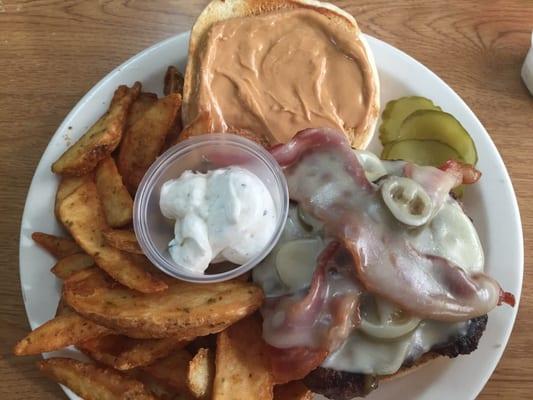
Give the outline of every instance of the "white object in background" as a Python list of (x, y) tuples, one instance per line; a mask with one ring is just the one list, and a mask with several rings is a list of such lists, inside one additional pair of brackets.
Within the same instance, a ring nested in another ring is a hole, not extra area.
[(529, 50), (526, 56), (524, 63), (522, 67), (521, 74), (523, 80), (530, 93), (533, 95), (533, 33), (532, 31), (531, 41), (531, 45)]

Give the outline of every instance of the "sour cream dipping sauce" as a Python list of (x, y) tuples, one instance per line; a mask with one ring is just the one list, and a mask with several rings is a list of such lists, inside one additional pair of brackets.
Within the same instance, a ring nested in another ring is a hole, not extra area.
[(175, 221), (174, 237), (169, 244), (169, 252), (173, 260), (179, 265), (195, 273), (204, 273), (210, 264), (225, 261), (241, 265), (258, 255), (267, 244), (275, 231), (277, 215), (273, 200), (269, 191), (264, 184), (255, 174), (241, 167), (232, 166), (201, 173), (186, 170), (179, 178), (164, 182), (160, 194), (160, 210), (165, 217)]

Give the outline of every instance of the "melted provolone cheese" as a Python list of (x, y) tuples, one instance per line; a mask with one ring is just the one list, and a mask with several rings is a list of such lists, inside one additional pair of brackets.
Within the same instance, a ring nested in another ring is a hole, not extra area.
[(396, 340), (376, 340), (359, 331), (353, 332), (340, 348), (328, 356), (322, 365), (323, 367), (348, 372), (378, 375), (389, 375), (397, 372), (404, 362), (410, 360), (415, 360), (438, 344), (447, 342), (452, 337), (466, 333), (468, 322), (454, 323), (449, 323), (433, 321), (422, 321), (416, 330), (411, 333)]
[(484, 255), (480, 240), (474, 226), (459, 204), (453, 198), (449, 197), (440, 210), (427, 225), (420, 229), (413, 230), (409, 231), (410, 241), (416, 250), (422, 253), (441, 257), (446, 259), (470, 273), (482, 272), (484, 264)]

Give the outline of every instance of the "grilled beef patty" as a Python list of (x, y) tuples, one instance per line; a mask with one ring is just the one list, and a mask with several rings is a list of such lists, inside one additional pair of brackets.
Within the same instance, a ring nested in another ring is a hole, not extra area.
[[(319, 367), (304, 378), (304, 382), (311, 391), (321, 394), (332, 400), (349, 400), (358, 397), (364, 397), (373, 390), (377, 388), (379, 380), (378, 376), (347, 372), (324, 368)], [(451, 337), (448, 342), (434, 346), (429, 353), (445, 356), (453, 358), (461, 354), (468, 354), (477, 349), (479, 341), (486, 327), (488, 318), (486, 314), (482, 316), (472, 319), (465, 335)], [(417, 360), (411, 360), (403, 364), (403, 368), (409, 368), (416, 364)]]

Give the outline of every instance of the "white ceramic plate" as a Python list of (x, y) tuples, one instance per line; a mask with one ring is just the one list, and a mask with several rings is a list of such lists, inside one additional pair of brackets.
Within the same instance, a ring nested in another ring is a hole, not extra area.
[[(374, 400), (397, 399), (400, 392), (400, 398), (433, 400), (446, 399), (472, 399), (476, 397), (494, 370), (505, 348), (514, 323), (521, 291), (523, 268), (523, 240), (519, 213), (515, 196), (508, 174), (501, 158), (489, 135), (474, 114), (455, 92), (427, 68), (397, 49), (379, 40), (366, 36), (374, 54), (380, 77), (382, 90), (381, 101), (383, 105), (389, 100), (406, 95), (420, 95), (432, 99), (446, 111), (457, 117), (474, 138), (479, 154), (478, 168), (484, 173), (481, 182), (468, 189), (465, 198), (466, 209), (476, 225), (486, 252), (486, 271), (500, 282), (503, 288), (515, 294), (518, 303), (514, 310), (504, 305), (491, 312), (487, 329), (481, 340), (479, 349), (471, 355), (452, 360), (444, 359), (435, 361), (404, 378), (384, 384), (367, 398)], [(138, 54), (114, 70), (87, 93), (66, 118), (52, 138), (38, 165), (29, 190), (22, 219), (20, 241), (20, 268), (22, 292), (30, 325), (34, 329), (54, 316), (59, 296), (60, 283), (49, 271), (54, 262), (53, 258), (31, 241), (31, 232), (38, 231), (60, 234), (62, 230), (54, 217), (53, 207), (58, 178), (51, 173), (50, 166), (72, 141), (77, 139), (106, 109), (116, 87), (120, 84), (131, 84), (137, 80), (143, 82), (143, 89), (161, 95), (163, 78), (167, 66), (176, 63), (183, 72), (186, 62), (189, 34), (184, 33), (157, 44)], [(80, 356), (73, 351), (65, 350), (56, 354)], [(70, 399), (78, 398), (67, 390)], [(370, 148), (378, 149), (376, 140)]]

